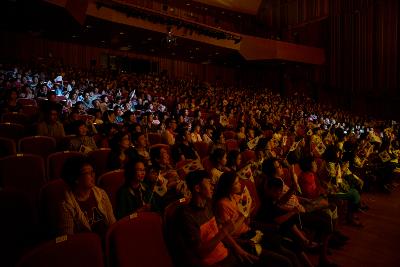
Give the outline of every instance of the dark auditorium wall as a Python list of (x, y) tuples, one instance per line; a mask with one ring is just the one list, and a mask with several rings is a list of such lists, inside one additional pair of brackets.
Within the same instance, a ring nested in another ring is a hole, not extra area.
[(369, 111), (387, 117), (395, 117), (399, 118), (400, 114), (396, 108), (400, 100), (400, 77), (399, 73), (400, 55), (400, 2), (396, 0), (330, 0), (330, 37), (329, 46), (327, 50), (330, 70), (330, 90), (339, 96), (340, 101), (350, 108), (360, 111)]
[(28, 62), (36, 60), (40, 57), (43, 58), (49, 58), (50, 53), (53, 59), (67, 65), (82, 68), (89, 68), (92, 60), (96, 60), (96, 67), (101, 67), (101, 62), (104, 62), (104, 55), (111, 55), (141, 59), (157, 63), (159, 69), (154, 71), (161, 71), (166, 70), (172, 77), (185, 78), (189, 79), (193, 77), (204, 81), (213, 82), (217, 80), (221, 80), (228, 84), (233, 84), (235, 80), (236, 69), (227, 67), (208, 64), (200, 64), (167, 58), (160, 56), (152, 56), (139, 54), (132, 52), (127, 52), (83, 45), (34, 37), (28, 34), (22, 34), (10, 32), (0, 32), (1, 39), (0, 42), (0, 60), (5, 61), (19, 60), (22, 62)]

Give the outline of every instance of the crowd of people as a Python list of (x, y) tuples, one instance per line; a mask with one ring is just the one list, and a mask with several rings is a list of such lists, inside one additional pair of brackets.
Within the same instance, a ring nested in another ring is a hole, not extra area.
[[(96, 184), (94, 165), (85, 158), (72, 158), (65, 163), (62, 174), (67, 188), (60, 210), (59, 234), (71, 234), (89, 231), (104, 236), (109, 226), (117, 220), (135, 212), (150, 211), (161, 213), (171, 203), (183, 197), (191, 200), (178, 216), (182, 238), (191, 263), (201, 266), (240, 266), (244, 263), (257, 266), (314, 266), (307, 254), (313, 251), (319, 252), (319, 266), (338, 266), (328, 258), (329, 249), (344, 246), (348, 238), (340, 232), (338, 227), (341, 217), (351, 226), (362, 228), (363, 224), (357, 214), (369, 210), (362, 196), (362, 192), (379, 190), (389, 193), (397, 186), (398, 162), (400, 155), (400, 129), (395, 121), (380, 121), (316, 103), (302, 94), (286, 97), (264, 88), (240, 88), (191, 80), (175, 79), (163, 74), (131, 74), (106, 71), (86, 71), (65, 67), (61, 68), (3, 65), (0, 69), (1, 114), (16, 112), (23, 113), (22, 99), (34, 99), (40, 108), (34, 118), (34, 134), (53, 137), (60, 142), (68, 137), (68, 149), (86, 154), (99, 148), (111, 148), (106, 170), (124, 169), (125, 183), (117, 192), (116, 207), (112, 207), (107, 193)], [(257, 190), (251, 194), (242, 185), (241, 180), (249, 180)], [(158, 136), (160, 145), (150, 145), (150, 136)], [(243, 155), (250, 152), (253, 156), (249, 159)], [(243, 175), (243, 171), (249, 171), (251, 175)], [(253, 201), (243, 200), (250, 197)]]

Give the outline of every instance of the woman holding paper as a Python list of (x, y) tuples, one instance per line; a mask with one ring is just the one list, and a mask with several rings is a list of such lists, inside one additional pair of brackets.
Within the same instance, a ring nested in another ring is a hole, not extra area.
[[(259, 259), (258, 266), (263, 264), (260, 262), (265, 262), (267, 266), (300, 266), (299, 262), (295, 254), (284, 248), (280, 244), (280, 235), (272, 232), (268, 233), (263, 233), (258, 230), (252, 229), (249, 223), (249, 219), (246, 219), (231, 235), (237, 243), (250, 253), (258, 255)], [(215, 215), (222, 225), (226, 224), (232, 221), (238, 221), (242, 216), (248, 217), (251, 209), (251, 197), (248, 190), (243, 191), (238, 176), (233, 172), (224, 172), (220, 178), (214, 196)]]

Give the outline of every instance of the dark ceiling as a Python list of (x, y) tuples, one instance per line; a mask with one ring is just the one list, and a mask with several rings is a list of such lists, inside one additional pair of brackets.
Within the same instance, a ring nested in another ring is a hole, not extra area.
[(11, 31), (25, 32), (37, 37), (76, 43), (122, 51), (130, 51), (142, 54), (162, 56), (179, 59), (191, 62), (207, 64), (229, 65), (237, 67), (244, 64), (244, 60), (237, 51), (214, 46), (184, 38), (167, 38), (167, 25), (165, 30), (165, 34), (98, 19), (93, 17), (86, 17), (85, 25), (81, 25), (70, 16), (65, 9), (36, 0), (31, 1), (23, 0), (8, 0), (0, 2), (0, 30)]

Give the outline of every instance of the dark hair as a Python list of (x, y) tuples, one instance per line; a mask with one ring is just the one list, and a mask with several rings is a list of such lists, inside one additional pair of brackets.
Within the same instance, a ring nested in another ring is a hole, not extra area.
[(225, 197), (229, 196), (232, 190), (233, 185), (237, 177), (236, 172), (231, 171), (229, 172), (225, 172), (220, 176), (214, 195), (215, 202)]
[(183, 143), (181, 142), (185, 141), (186, 133), (187, 129), (183, 128), (179, 128), (181, 129), (178, 129), (177, 134), (175, 137), (175, 142), (178, 144)]
[(276, 178), (272, 178), (267, 180), (267, 190), (276, 189), (282, 188), (284, 184), (282, 179)]
[(224, 149), (220, 148), (216, 148), (212, 154), (211, 154), (209, 158), (211, 162), (214, 166), (217, 166), (219, 161), (221, 160), (226, 153), (226, 151)]
[(93, 165), (90, 160), (86, 157), (82, 156), (77, 156), (70, 158), (66, 159), (62, 168), (61, 177), (70, 188), (73, 189), (75, 188), (78, 180), (81, 174), (81, 170), (85, 165), (89, 165), (93, 167)]
[(74, 132), (77, 135), (79, 135), (79, 127), (82, 127), (80, 126), (85, 125), (86, 127), (86, 123), (82, 120), (78, 120), (73, 123), (74, 127), (73, 126)]
[(136, 132), (132, 134), (131, 137), (131, 141), (134, 143), (136, 143), (138, 140), (140, 136), (145, 135), (145, 133), (143, 132)]
[(236, 161), (238, 157), (240, 154), (241, 153), (237, 150), (232, 150), (228, 152), (227, 157), (227, 166), (229, 167), (233, 167), (235, 166), (236, 168)]
[(194, 193), (194, 187), (199, 184), (204, 180), (202, 179), (208, 179), (210, 178), (208, 172), (204, 170), (194, 170), (196, 171), (189, 172), (186, 177), (186, 183), (188, 187), (189, 190), (193, 193)]
[(221, 136), (222, 135), (223, 135), (222, 131), (218, 130), (214, 130), (216, 131), (213, 131), (212, 137), (212, 141), (215, 143), (217, 143), (219, 140)]
[(129, 159), (128, 162), (124, 165), (124, 169), (125, 183), (129, 183), (136, 178), (136, 171), (135, 167), (137, 163), (141, 163), (145, 166), (146, 166), (145, 162), (139, 158)]
[(338, 151), (337, 147), (333, 145), (331, 145), (327, 147), (323, 155), (323, 158), (328, 162), (336, 162), (338, 159), (337, 153)]
[(276, 170), (276, 168), (274, 164), (279, 159), (272, 157), (263, 161), (262, 166), (262, 171), (268, 178), (272, 178), (275, 174)]
[(157, 147), (152, 147), (150, 150), (150, 157), (152, 162), (161, 158), (161, 146), (155, 146)]
[(103, 122), (106, 123), (114, 123), (110, 121), (109, 118), (110, 115), (114, 114), (113, 110), (106, 110), (105, 112), (104, 110), (103, 117)]
[(120, 132), (115, 133), (112, 137), (109, 143), (110, 144), (110, 148), (114, 151), (120, 151), (120, 144), (124, 136), (128, 135), (129, 137), (129, 134), (124, 132), (118, 131)]
[(312, 162), (316, 161), (315, 160), (312, 156), (309, 156), (305, 157), (301, 159), (300, 159), (299, 163), (300, 167), (303, 172), (307, 172), (311, 171), (312, 167)]

